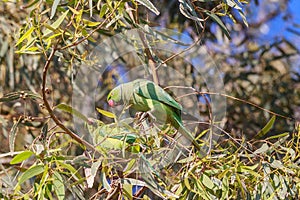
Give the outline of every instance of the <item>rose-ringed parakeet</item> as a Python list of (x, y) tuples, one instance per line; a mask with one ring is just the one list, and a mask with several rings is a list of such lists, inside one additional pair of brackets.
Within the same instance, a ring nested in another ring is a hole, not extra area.
[(109, 106), (113, 107), (117, 105), (124, 104), (125, 106), (129, 106), (129, 111), (132, 115), (137, 112), (147, 112), (151, 115), (158, 121), (164, 123), (169, 123), (185, 137), (192, 142), (197, 149), (200, 150), (200, 145), (196, 141), (194, 137), (184, 126), (181, 117), (182, 106), (177, 102), (166, 92), (159, 86), (153, 82), (148, 80), (142, 79), (138, 79), (127, 83), (121, 84), (113, 89), (108, 95), (107, 99)]

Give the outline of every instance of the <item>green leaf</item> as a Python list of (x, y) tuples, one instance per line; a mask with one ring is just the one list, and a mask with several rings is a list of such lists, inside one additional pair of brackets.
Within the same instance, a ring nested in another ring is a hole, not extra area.
[(56, 108), (53, 109), (58, 109), (69, 113), (81, 119), (86, 122), (89, 122), (88, 118), (81, 113), (77, 110), (68, 105), (67, 105), (63, 103), (61, 104), (60, 104), (54, 107)]
[(54, 0), (51, 10), (50, 20), (51, 19), (54, 17), (54, 16), (56, 12), (57, 7), (61, 0)]
[(277, 169), (281, 169), (285, 168), (281, 161), (277, 160), (273, 160), (270, 165), (272, 167)]
[(186, 17), (195, 21), (199, 24), (200, 27), (202, 27), (204, 26), (200, 23), (205, 20), (200, 18), (199, 18), (196, 11), (195, 11), (194, 7), (191, 3), (190, 1), (180, 0), (179, 0), (180, 4), (179, 9), (182, 14)]
[(15, 46), (17, 46), (21, 43), (26, 39), (27, 39), (31, 37), (31, 33), (33, 32), (35, 28), (33, 27), (32, 27), (28, 30), (27, 31), (18, 41)]
[(254, 152), (254, 154), (258, 154), (263, 153), (269, 150), (269, 147), (265, 142), (261, 147)]
[(147, 0), (136, 0), (136, 2), (137, 2), (148, 8), (150, 10), (157, 15), (161, 14), (160, 13), (157, 9), (152, 3), (151, 1)]
[(47, 36), (48, 35), (58, 28), (64, 20), (67, 15), (69, 11), (70, 10), (68, 10), (64, 12), (54, 23), (50, 25), (52, 28), (53, 30), (51, 30), (48, 28), (44, 31), (43, 37)]
[(223, 32), (228, 37), (226, 38), (231, 39), (229, 32), (227, 28), (218, 16), (213, 13), (208, 12), (204, 12), (213, 19), (221, 28)]
[(124, 194), (127, 198), (132, 199), (133, 199), (132, 192), (132, 185), (130, 184), (124, 184), (123, 183), (122, 188), (124, 192)]
[(94, 22), (87, 20), (83, 19), (83, 23), (88, 26), (91, 27), (97, 26), (101, 23), (99, 22)]
[(99, 16), (100, 16), (101, 19), (105, 14), (106, 14), (109, 9), (106, 3), (102, 5)]
[(97, 145), (105, 149), (122, 149), (123, 145), (123, 141), (122, 141), (118, 139), (112, 138), (108, 138), (99, 136), (97, 139), (97, 140), (99, 143), (94, 145)]
[(56, 171), (54, 171), (53, 174), (53, 178), (54, 178), (53, 182), (54, 190), (58, 199), (59, 200), (64, 200), (65, 198), (65, 188), (63, 179), (61, 175)]
[(259, 131), (257, 135), (256, 134), (255, 138), (262, 138), (265, 134), (269, 132), (271, 128), (272, 128), (276, 118), (275, 114), (264, 127), (261, 131)]
[(101, 170), (100, 177), (100, 181), (103, 187), (108, 191), (112, 190), (111, 189), (111, 187), (107, 180), (105, 173), (102, 171)]
[(229, 180), (227, 176), (224, 176), (222, 180), (222, 193), (221, 200), (227, 199), (228, 197), (229, 191), (230, 189), (229, 184)]
[[(76, 169), (71, 165), (63, 162), (59, 160), (56, 160), (56, 164), (57, 166), (61, 166), (62, 168), (66, 169), (71, 173), (72, 177), (76, 177), (75, 176), (79, 179), (80, 179), (82, 178)], [(73, 163), (75, 160), (74, 158)]]
[(44, 165), (40, 164), (38, 165), (36, 165), (31, 167), (23, 173), (19, 180), (18, 185), (20, 185), (26, 181), (27, 180), (44, 172)]
[(271, 136), (265, 139), (268, 140), (275, 139), (279, 138), (284, 137), (290, 134), (289, 132), (287, 132), (280, 134)]
[(111, 138), (113, 138), (124, 141), (124, 139), (126, 143), (132, 144), (136, 141), (137, 135), (133, 134), (128, 134), (124, 135), (119, 135), (111, 136)]
[(7, 102), (11, 101), (16, 100), (23, 96), (26, 98), (35, 99), (41, 99), (41, 96), (30, 91), (19, 91), (17, 92), (13, 92), (6, 94), (2, 97), (0, 98), (0, 102)]
[(205, 174), (203, 174), (200, 178), (201, 181), (204, 186), (210, 189), (213, 189), (214, 185), (214, 184), (209, 177)]
[(102, 162), (101, 160), (96, 161), (98, 162), (93, 162), (92, 166), (90, 167), (92, 168), (85, 168), (86, 181), (88, 186), (88, 188), (92, 188), (94, 183), (95, 178), (97, 174), (97, 172)]
[(100, 108), (96, 108), (97, 111), (101, 114), (107, 117), (112, 118), (116, 118), (115, 114), (112, 113), (101, 109)]
[(16, 164), (21, 162), (27, 159), (33, 155), (33, 152), (31, 151), (24, 151), (14, 157), (10, 162), (10, 164)]
[(10, 152), (14, 152), (14, 148), (15, 140), (17, 133), (18, 128), (17, 130), (17, 128), (21, 120), (21, 117), (19, 117), (18, 121), (16, 121), (12, 127), (10, 132), (9, 135), (9, 142)]

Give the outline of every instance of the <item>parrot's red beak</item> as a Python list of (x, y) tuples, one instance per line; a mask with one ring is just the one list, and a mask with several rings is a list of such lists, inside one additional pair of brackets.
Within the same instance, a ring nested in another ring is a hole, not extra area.
[(113, 100), (109, 100), (108, 103), (110, 107), (114, 107), (115, 105), (114, 101)]

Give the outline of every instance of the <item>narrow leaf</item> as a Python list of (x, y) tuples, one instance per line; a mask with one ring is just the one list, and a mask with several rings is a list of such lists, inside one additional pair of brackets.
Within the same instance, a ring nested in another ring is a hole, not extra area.
[[(91, 167), (92, 168), (87, 168), (85, 169), (89, 169), (89, 176), (87, 176), (87, 172), (86, 174), (85, 172), (87, 181), (88, 187), (88, 188), (92, 188), (94, 183), (94, 180), (97, 174), (97, 172), (102, 162), (100, 161), (102, 160), (98, 160), (98, 161), (93, 163)], [(86, 173), (86, 170), (85, 171)]]
[(53, 179), (54, 177), (53, 184), (55, 193), (58, 199), (59, 200), (64, 200), (65, 198), (65, 188), (64, 184), (65, 186), (62, 176), (56, 171), (54, 171), (53, 174)]
[[(63, 22), (69, 11), (70, 10), (68, 10), (64, 12), (54, 23), (50, 25), (53, 29), (57, 29), (61, 24)], [(48, 28), (47, 27), (46, 31), (44, 31), (43, 37), (44, 37), (51, 33), (52, 32), (54, 32)]]
[[(71, 165), (58, 160), (56, 160), (56, 164), (57, 166), (61, 166), (61, 168), (67, 169), (72, 175), (72, 177), (75, 177), (76, 176), (78, 180), (82, 178), (76, 169)], [(74, 160), (73, 161), (74, 163)]]
[(101, 23), (99, 22), (94, 22), (87, 20), (83, 19), (83, 23), (88, 26), (91, 27), (97, 26)]
[(280, 134), (271, 136), (265, 139), (268, 140), (275, 139), (279, 138), (284, 137), (290, 134), (289, 132), (287, 132)]
[(103, 187), (108, 191), (112, 190), (111, 189), (111, 187), (108, 181), (104, 172), (102, 171), (100, 174), (100, 182), (101, 182)]
[(205, 174), (203, 174), (200, 178), (201, 181), (203, 185), (207, 187), (209, 189), (213, 189), (214, 185), (214, 184), (209, 177)]
[(254, 154), (258, 154), (263, 153), (269, 150), (269, 147), (265, 142), (261, 147), (254, 152)]
[(101, 114), (107, 117), (112, 118), (116, 118), (115, 114), (112, 113), (101, 109), (100, 108), (96, 108), (97, 111)]
[(109, 10), (107, 4), (106, 3), (102, 5), (99, 16), (100, 16), (101, 19), (107, 12)]
[(19, 99), (22, 96), (26, 97), (24, 98), (37, 99), (41, 99), (41, 97), (37, 94), (34, 93), (30, 91), (21, 91), (19, 92), (13, 92), (6, 94), (2, 97), (0, 98), (0, 102), (7, 102)]
[(261, 138), (270, 131), (271, 127), (272, 128), (276, 118), (275, 114), (263, 128), (262, 130), (258, 132), (258, 134), (254, 137), (257, 138)]
[(23, 173), (19, 180), (18, 185), (20, 185), (26, 181), (27, 180), (44, 172), (44, 165), (37, 165), (30, 167), (28, 170)]
[(21, 162), (27, 159), (32, 155), (33, 155), (33, 152), (31, 151), (24, 151), (14, 157), (10, 162), (10, 164), (16, 164)]
[(50, 20), (51, 19), (54, 17), (54, 16), (56, 12), (57, 7), (61, 0), (54, 0), (51, 10)]
[(226, 27), (219, 17), (213, 13), (207, 12), (205, 13), (212, 18), (221, 28), (223, 32), (228, 37), (226, 38), (231, 39), (228, 29)]
[(30, 34), (34, 31), (34, 27), (31, 27), (18, 41), (15, 46), (17, 46), (21, 43), (26, 39), (27, 39), (32, 35)]
[(136, 2), (137, 2), (148, 8), (150, 10), (157, 15), (161, 14), (160, 13), (157, 9), (152, 3), (151, 1), (147, 0), (136, 0)]
[(81, 119), (86, 122), (90, 121), (88, 120), (89, 119), (77, 110), (68, 105), (67, 105), (63, 103), (58, 105), (54, 108), (57, 109), (58, 109), (69, 113)]
[(14, 148), (15, 140), (17, 133), (18, 128), (17, 130), (17, 128), (21, 120), (21, 117), (19, 117), (18, 121), (15, 122), (11, 129), (9, 136), (9, 142), (10, 152), (14, 152)]
[(92, 13), (93, 9), (92, 0), (89, 0), (89, 7), (90, 13), (90, 17), (92, 17)]

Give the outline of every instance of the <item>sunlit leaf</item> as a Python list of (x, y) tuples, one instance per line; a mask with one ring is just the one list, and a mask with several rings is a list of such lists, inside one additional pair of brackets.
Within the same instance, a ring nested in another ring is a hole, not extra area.
[(87, 169), (89, 169), (89, 175), (87, 175), (87, 173), (84, 174), (86, 174), (87, 182), (88, 186), (88, 188), (92, 188), (94, 183), (94, 180), (97, 174), (97, 172), (102, 162), (101, 160), (96, 161), (98, 162), (93, 162), (92, 166), (90, 167), (92, 168), (86, 168), (85, 168), (85, 172), (86, 172), (86, 170)]
[(24, 40), (29, 38), (30, 36), (31, 38), (31, 33), (33, 32), (35, 28), (33, 27), (32, 26), (29, 30), (28, 29), (24, 35), (22, 35), (22, 36), (18, 41), (15, 46), (17, 46), (24, 41)]
[(254, 154), (257, 154), (264, 153), (269, 150), (269, 147), (265, 142), (261, 147), (254, 152)]
[(206, 12), (206, 14), (212, 18), (221, 28), (223, 32), (227, 37), (229, 39), (231, 39), (229, 32), (227, 28), (219, 17), (213, 13), (209, 12)]
[(276, 118), (275, 114), (263, 128), (261, 131), (259, 131), (255, 137), (256, 138), (261, 138), (270, 131), (271, 127), (272, 128)]
[(102, 5), (99, 16), (100, 16), (100, 18), (104, 17), (104, 16), (108, 11), (109, 9), (106, 3)]
[(270, 165), (271, 167), (279, 169), (283, 169), (284, 167), (281, 161), (277, 160), (273, 160)]
[(33, 152), (31, 151), (23, 151), (23, 152), (15, 156), (10, 162), (10, 164), (16, 164), (21, 162), (27, 159), (33, 155)]
[(103, 187), (108, 191), (112, 190), (111, 189), (111, 187), (104, 172), (102, 171), (101, 170), (100, 177), (100, 181)]
[(91, 0), (89, 0), (89, 5), (90, 17), (92, 17), (93, 11), (93, 3), (92, 5), (93, 1)]
[(61, 0), (54, 0), (53, 4), (52, 5), (50, 18), (51, 20), (54, 16), (56, 12), (57, 7)]
[(99, 22), (94, 22), (87, 20), (83, 19), (83, 23), (88, 26), (91, 27), (97, 26), (101, 23)]
[(54, 29), (55, 30), (59, 27), (66, 17), (69, 11), (70, 10), (68, 10), (64, 12), (55, 22), (50, 25), (53, 29), (52, 30), (50, 29), (48, 28), (44, 31), (43, 36), (44, 37), (48, 35), (53, 32)]
[(99, 108), (96, 108), (97, 111), (101, 114), (107, 117), (112, 118), (116, 118), (115, 114), (112, 113), (108, 111), (103, 110)]
[(205, 174), (203, 174), (200, 178), (201, 181), (203, 185), (205, 185), (207, 188), (212, 189), (213, 189), (214, 185), (214, 184), (209, 177)]
[(151, 1), (147, 0), (136, 0), (136, 2), (137, 2), (148, 8), (150, 10), (157, 15), (161, 14), (160, 13), (157, 9), (152, 3)]

